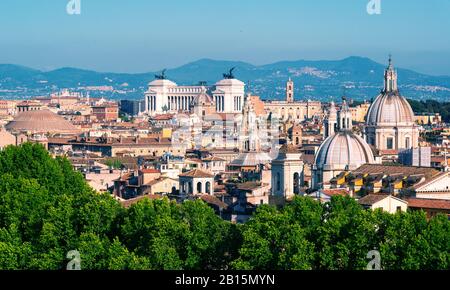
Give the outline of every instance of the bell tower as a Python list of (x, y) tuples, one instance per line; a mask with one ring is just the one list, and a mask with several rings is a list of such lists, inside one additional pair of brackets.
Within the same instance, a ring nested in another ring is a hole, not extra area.
[(341, 98), (343, 99), (343, 101), (341, 109), (338, 114), (339, 119), (339, 123), (338, 126), (341, 132), (342, 131), (351, 131), (353, 126), (352, 121), (352, 115), (348, 104), (345, 96)]
[(336, 104), (332, 101), (330, 104), (330, 107), (327, 118), (325, 119), (324, 124), (325, 128), (324, 133), (324, 138), (326, 138), (335, 134), (337, 129), (337, 111), (335, 105)]
[(289, 104), (290, 103), (294, 102), (294, 82), (293, 82), (290, 77), (286, 84), (286, 100)]

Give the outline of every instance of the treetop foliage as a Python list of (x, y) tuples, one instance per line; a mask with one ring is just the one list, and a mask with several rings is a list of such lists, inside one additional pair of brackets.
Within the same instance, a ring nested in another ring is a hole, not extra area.
[(25, 144), (19, 147), (10, 146), (0, 152), (0, 269), (65, 269), (68, 262), (67, 253), (73, 249), (80, 253), (81, 269), (152, 269), (184, 269), (188, 270), (217, 269), (365, 269), (368, 263), (367, 252), (377, 249), (381, 255), (382, 269), (450, 269), (450, 223), (444, 215), (428, 220), (423, 212), (398, 213), (394, 215), (379, 211), (369, 211), (362, 209), (352, 198), (334, 197), (330, 203), (322, 204), (306, 197), (298, 197), (282, 209), (265, 205), (258, 208), (254, 216), (245, 225), (236, 225), (219, 218), (211, 208), (201, 201), (189, 201), (179, 204), (168, 199), (154, 200), (145, 199), (127, 209), (109, 195), (96, 193), (86, 184), (81, 174), (73, 170), (67, 159), (51, 158), (42, 146), (35, 144)]

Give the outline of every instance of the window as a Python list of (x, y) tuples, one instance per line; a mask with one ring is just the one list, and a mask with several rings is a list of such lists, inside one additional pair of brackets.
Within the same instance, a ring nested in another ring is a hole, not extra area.
[(388, 150), (391, 149), (393, 149), (393, 144), (394, 146), (393, 142), (393, 138), (392, 137), (388, 137), (387, 140), (387, 146), (386, 146)]
[(397, 206), (396, 211), (399, 212), (402, 210), (401, 207), (402, 206)]
[(294, 194), (299, 194), (300, 184), (300, 177), (299, 173), (294, 173), (293, 180)]
[(410, 137), (406, 137), (405, 142), (405, 148), (408, 149), (411, 147), (410, 144)]
[(278, 191), (281, 190), (281, 180), (280, 173), (277, 173), (277, 179), (276, 177), (277, 181), (276, 179), (277, 189)]

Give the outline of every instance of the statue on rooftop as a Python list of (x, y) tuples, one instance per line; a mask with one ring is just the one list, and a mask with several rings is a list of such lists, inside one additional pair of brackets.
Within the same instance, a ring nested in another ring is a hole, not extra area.
[(235, 78), (233, 74), (233, 70), (234, 71), (236, 67), (234, 67), (230, 69), (228, 73), (224, 73), (223, 76), (226, 79), (233, 79)]
[(163, 80), (166, 79), (166, 74), (165, 76), (166, 69), (162, 70), (161, 74), (157, 75), (159, 74), (155, 75), (155, 79)]

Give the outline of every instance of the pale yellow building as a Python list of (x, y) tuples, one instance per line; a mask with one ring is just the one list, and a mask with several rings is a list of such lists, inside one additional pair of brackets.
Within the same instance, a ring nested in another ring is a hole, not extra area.
[(419, 125), (423, 125), (434, 124), (432, 125), (438, 124), (442, 122), (442, 118), (439, 113), (435, 113), (437, 114), (426, 114), (416, 115), (415, 118), (416, 123), (418, 123)]
[(358, 200), (358, 203), (367, 209), (375, 210), (378, 209), (382, 209), (382, 210), (392, 214), (402, 211), (402, 212), (406, 212), (409, 204), (405, 201), (390, 195), (374, 194), (370, 194)]
[(322, 103), (319, 101), (294, 101), (294, 85), (293, 81), (289, 79), (286, 84), (286, 96), (284, 101), (267, 101), (263, 104), (267, 115), (271, 114), (273, 118), (277, 118), (281, 121), (285, 121), (289, 119), (298, 122), (300, 122), (306, 119), (310, 119), (314, 116), (318, 116), (322, 114)]
[(364, 103), (359, 105), (355, 107), (351, 107), (350, 110), (352, 117), (353, 122), (362, 123), (366, 122), (365, 121), (365, 118), (368, 112), (370, 105), (370, 103), (366, 102)]

